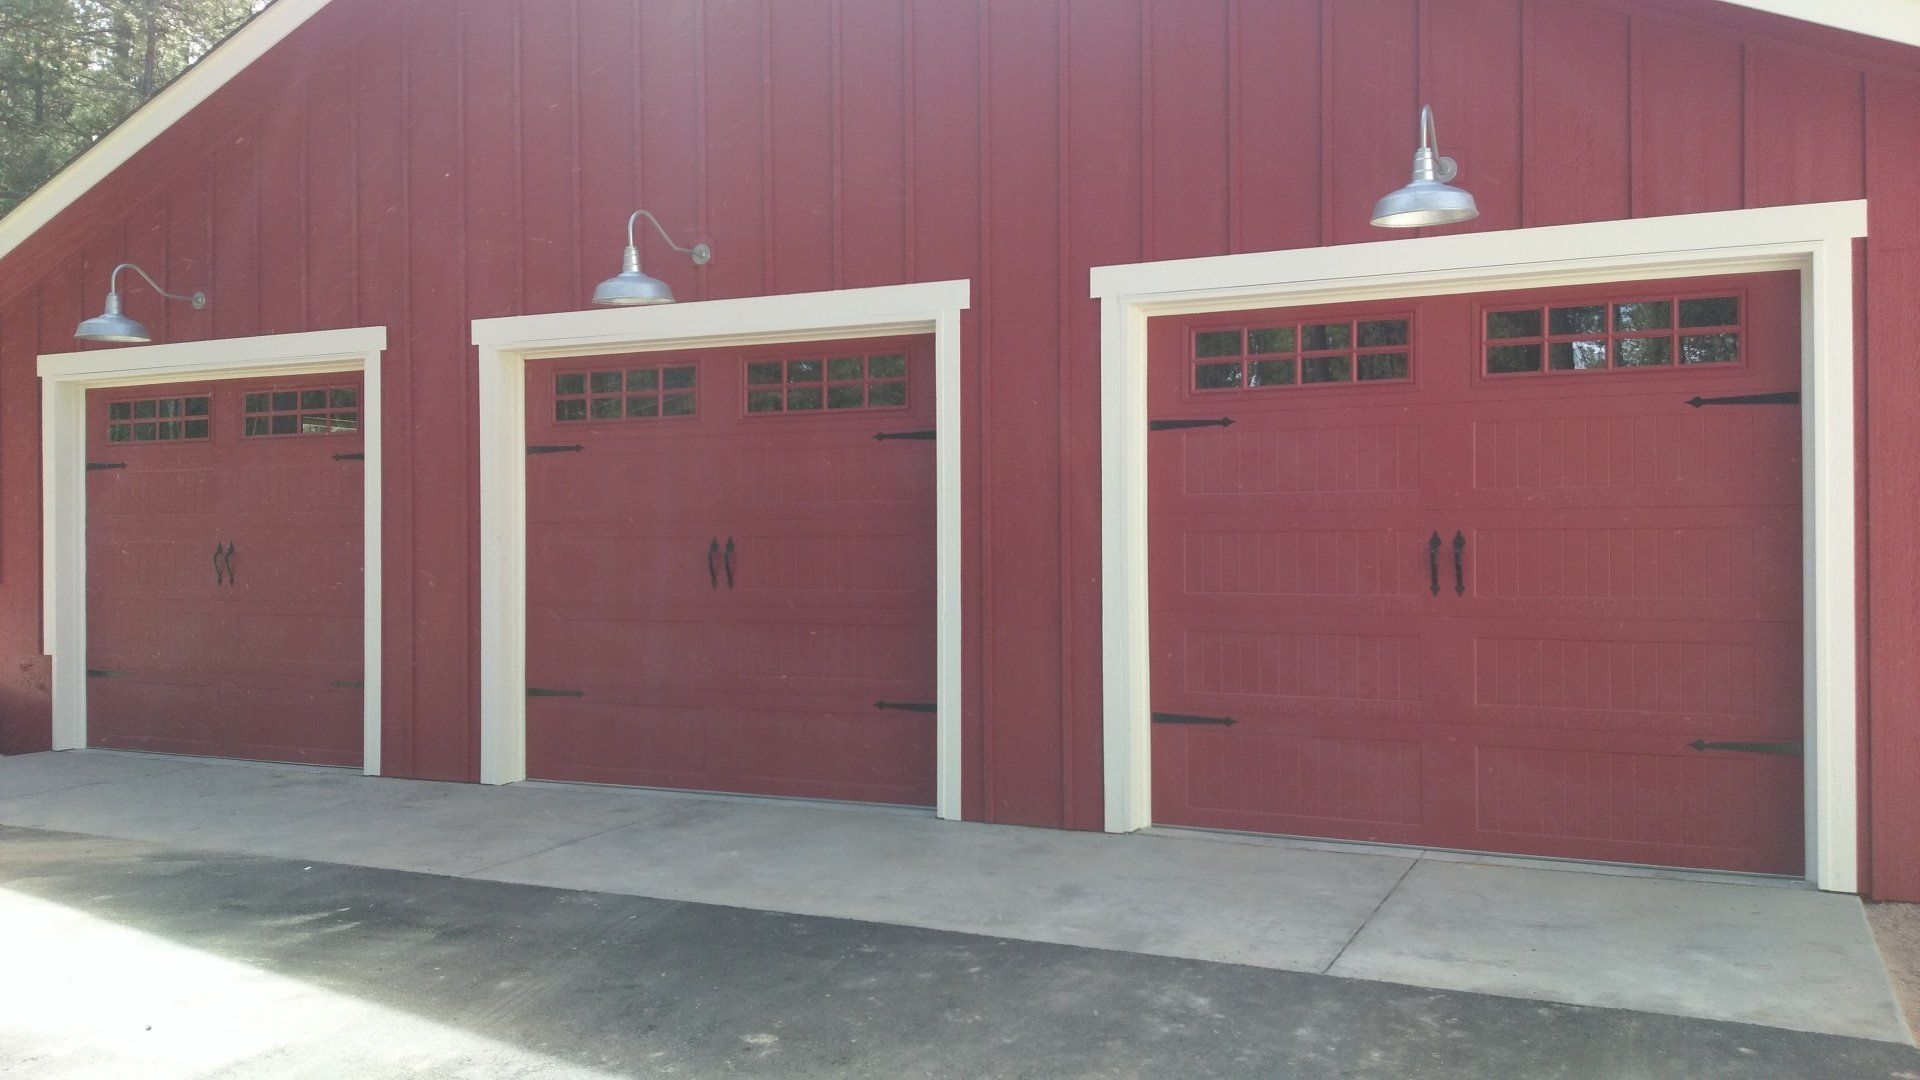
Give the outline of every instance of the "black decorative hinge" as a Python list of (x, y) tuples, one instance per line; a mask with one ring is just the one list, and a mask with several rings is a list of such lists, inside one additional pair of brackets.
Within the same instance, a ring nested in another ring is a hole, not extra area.
[(89, 462), (85, 465), (88, 471), (99, 471), (124, 469), (128, 466), (123, 462)]
[(581, 444), (532, 444), (527, 447), (528, 455), (579, 452), (585, 451), (585, 447)]
[(585, 696), (585, 691), (578, 689), (566, 689), (535, 687), (529, 686), (526, 691), (527, 697), (580, 698)]
[(1695, 408), (1699, 408), (1710, 405), (1738, 405), (1801, 404), (1801, 394), (1798, 390), (1711, 398), (1695, 396), (1685, 403)]
[(364, 683), (362, 680), (334, 680), (331, 685), (334, 689), (341, 689), (364, 690)]
[(938, 710), (935, 702), (891, 702), (882, 700), (875, 702), (875, 708), (881, 710), (891, 710), (927, 713), (934, 713)]
[(1220, 717), (1161, 712), (1151, 712), (1151, 719), (1153, 723), (1197, 725), (1235, 726), (1236, 720), (1231, 717)]
[(875, 441), (902, 440), (915, 440), (928, 441), (935, 440), (937, 436), (937, 431), (933, 429), (899, 432), (888, 432), (876, 433), (874, 437)]
[(1172, 419), (1150, 420), (1149, 431), (1157, 431), (1212, 427), (1231, 427), (1235, 421), (1227, 416), (1215, 419)]
[(127, 674), (125, 671), (104, 669), (94, 669), (88, 668), (86, 674), (88, 678), (120, 679), (125, 678)]
[(1697, 751), (1716, 750), (1798, 756), (1803, 756), (1804, 750), (1802, 741), (1755, 742), (1722, 742), (1699, 739), (1687, 745)]
[(366, 455), (363, 451), (356, 453), (336, 453), (332, 455), (332, 459), (336, 461), (365, 461)]

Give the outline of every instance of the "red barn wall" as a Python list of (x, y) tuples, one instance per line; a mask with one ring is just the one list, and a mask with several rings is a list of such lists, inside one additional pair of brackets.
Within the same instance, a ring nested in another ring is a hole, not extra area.
[(650, 258), (684, 300), (958, 278), (976, 283), (965, 329), (966, 814), (984, 820), (1093, 829), (1101, 825), (1098, 332), (1086, 271), (1099, 264), (1368, 241), (1371, 200), (1405, 180), (1418, 104), (1429, 100), (1490, 229), (1867, 196), (1873, 200), (1863, 296), (1866, 477), (1863, 738), (1873, 893), (1920, 899), (1920, 558), (1911, 542), (1920, 423), (1920, 64), (1909, 50), (1698, 0), (1268, 0), (408, 0), (339, 0), (0, 264), (0, 753), (48, 745), (48, 671), (40, 635), (38, 353), (72, 350), (71, 326), (104, 294), (110, 267), (128, 257), (214, 298), (203, 313), (134, 292), (130, 308), (166, 341), (386, 324), (385, 768), (393, 774), (468, 781), (477, 775), (477, 482), (472, 318), (581, 308), (593, 282), (613, 271), (624, 214), (646, 205), (680, 236), (713, 243), (709, 267)]

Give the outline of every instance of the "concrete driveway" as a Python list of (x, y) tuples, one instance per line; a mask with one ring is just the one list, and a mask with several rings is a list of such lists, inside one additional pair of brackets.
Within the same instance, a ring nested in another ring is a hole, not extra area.
[[(1379, 1060), (1405, 1068), (1455, 1027), (1530, 1050), (1528, 1075), (1626, 1075), (1697, 1038), (1712, 1049), (1687, 1076), (1764, 1061), (1784, 1076), (1815, 1060), (1872, 1076), (1920, 1075), (1857, 900), (1755, 879), (1579, 870), (1559, 865), (1180, 835), (1116, 837), (948, 823), (907, 812), (549, 785), (490, 788), (365, 778), (348, 772), (84, 752), (0, 760), (0, 824), (146, 842), (127, 846), (13, 830), (0, 837), (0, 895), (14, 910), (0, 925), (48, 927), (25, 937), (47, 978), (7, 981), (34, 987), (69, 970), (67, 940), (100, 940), (102, 985), (115, 985), (113, 956), (153, 949), (242, 965), (207, 968), (211, 1001), (226, 981), (289, 977), (285, 1000), (299, 1000), (323, 967), (332, 1016), (397, 1007), (412, 1040), (447, 1037), (451, 1061), (538, 1050), (581, 1068), (574, 1040), (613, 1047), (596, 1067), (633, 1072), (636, 1053), (665, 1052), (685, 1075), (707, 1075), (729, 1058), (658, 995), (700, 997), (717, 1016), (733, 1008), (800, 1021), (805, 991), (783, 999), (741, 975), (760, 961), (804, 987), (821, 956), (783, 953), (799, 926), (857, 960), (874, 1001), (857, 1005), (842, 991), (795, 1044), (775, 1030), (731, 1033), (780, 1037), (790, 1053), (765, 1070), (886, 1075), (1059, 1075), (1040, 1067), (1049, 1030), (1094, 1038), (1083, 1075), (1124, 1075), (1155, 1046), (1168, 1070), (1190, 1074), (1327, 1074), (1318, 1046), (1348, 1066)], [(474, 978), (473, 1005), (385, 997), (351, 958), (413, 947), (387, 934), (386, 904), (423, 935), (414, 943), (452, 979)], [(618, 974), (591, 942), (605, 927), (529, 912), (596, 912), (625, 903), (637, 926), (666, 908), (706, 926), (682, 940), (622, 939), (628, 956), (672, 955), (659, 972)], [(919, 1029), (929, 1002), (980, 1017), (1001, 1055), (981, 1057)], [(876, 959), (862, 947), (885, 939), (969, 958), (962, 969)], [(486, 984), (492, 952), (537, 927), (547, 937), (521, 959), (529, 973)], [(50, 1068), (98, 1042), (79, 1031), (65, 1044), (44, 1008), (21, 1038), (51, 1037)], [(540, 1034), (479, 1048), (505, 1014), (537, 1011)], [(640, 1032), (599, 1031), (621, 1009), (662, 1017)], [(1479, 1047), (1459, 1075), (1504, 1075)], [(293, 1037), (271, 1054), (318, 1054), (311, 1038)], [(981, 957), (1019, 958), (991, 979)], [(841, 1060), (829, 1056), (857, 1036), (865, 1048)], [(852, 1007), (878, 1026), (856, 1034)], [(917, 1064), (886, 1055), (917, 1046)]]

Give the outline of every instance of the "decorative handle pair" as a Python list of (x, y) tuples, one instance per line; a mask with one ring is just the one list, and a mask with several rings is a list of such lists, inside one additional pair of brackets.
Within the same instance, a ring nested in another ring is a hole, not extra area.
[(222, 543), (216, 542), (212, 558), (216, 576), (216, 585), (233, 585), (237, 583), (232, 561), (235, 549), (234, 544), (230, 539), (223, 548)]
[[(707, 555), (707, 566), (710, 578), (710, 587), (717, 590), (719, 582), (719, 574), (714, 560), (723, 550), (717, 536), (711, 539)], [(724, 568), (728, 587), (731, 591), (735, 586), (733, 559), (736, 548), (734, 538), (730, 536), (724, 548)]]
[[(1431, 593), (1437, 597), (1440, 590), (1439, 572), (1439, 555), (1442, 545), (1440, 536), (1436, 530), (1431, 536), (1428, 543), (1430, 582)], [(1464, 553), (1466, 541), (1462, 532), (1457, 531), (1452, 543), (1453, 560), (1456, 583), (1456, 595), (1464, 595)]]

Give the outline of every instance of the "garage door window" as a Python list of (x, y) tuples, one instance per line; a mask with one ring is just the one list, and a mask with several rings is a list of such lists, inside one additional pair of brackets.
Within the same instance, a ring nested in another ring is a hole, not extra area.
[(748, 361), (745, 365), (746, 411), (752, 415), (848, 410), (888, 410), (908, 407), (907, 362), (904, 353), (877, 354)]
[(108, 404), (108, 439), (115, 443), (203, 440), (209, 437), (209, 396), (193, 396), (156, 398), (112, 402)]
[(1400, 317), (1305, 321), (1200, 330), (1192, 335), (1192, 389), (1198, 392), (1268, 389), (1317, 385), (1404, 381), (1411, 377), (1410, 319)]
[(359, 431), (358, 386), (314, 387), (246, 393), (244, 399), (243, 434), (249, 437), (349, 434)]
[(1487, 311), (1485, 318), (1485, 373), (1497, 376), (1639, 369), (1670, 369), (1676, 366), (1734, 363), (1741, 359), (1741, 298), (1736, 295), (1595, 301), (1557, 306), (1531, 306)]
[(693, 365), (657, 365), (640, 368), (559, 373), (554, 376), (555, 421), (584, 421), (633, 420), (697, 415), (697, 367)]

